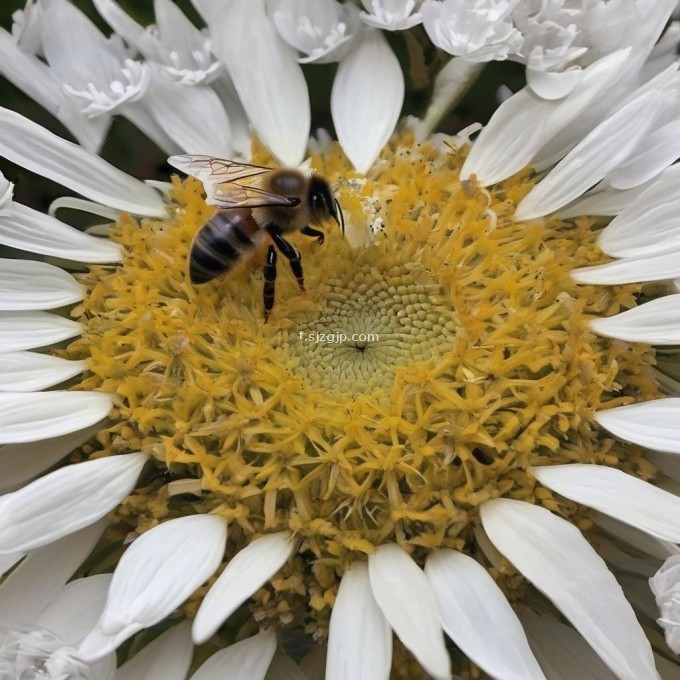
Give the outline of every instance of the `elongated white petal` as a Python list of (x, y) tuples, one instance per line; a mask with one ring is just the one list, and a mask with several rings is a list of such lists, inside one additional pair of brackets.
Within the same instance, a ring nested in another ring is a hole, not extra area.
[(58, 541), (30, 553), (26, 558), (7, 578), (0, 586), (0, 618), (4, 623), (25, 624), (32, 624), (87, 557), (94, 547), (106, 526), (105, 520), (101, 520)]
[(605, 564), (575, 526), (541, 507), (520, 501), (505, 499), (487, 501), (481, 508), (481, 517), (484, 528), (495, 545), (518, 570), (553, 602), (583, 636), (614, 673), (622, 680), (636, 680), (655, 677), (651, 648), (617, 582)]
[(576, 464), (545, 466), (533, 468), (534, 475), (542, 484), (566, 497), (640, 529), (661, 539), (680, 543), (680, 526), (677, 519), (680, 514), (680, 498), (653, 485), (614, 468), (598, 465)]
[(586, 194), (583, 199), (578, 200), (559, 210), (558, 214), (565, 219), (585, 215), (594, 215), (613, 216), (617, 215), (634, 203), (651, 183), (646, 183), (637, 187), (623, 191), (609, 187), (602, 190)]
[(598, 413), (594, 416), (600, 425), (619, 438), (658, 451), (669, 453), (680, 453), (680, 398), (668, 398), (620, 407)]
[(0, 310), (10, 311), (21, 310), (40, 310), (51, 309), (80, 301), (83, 297), (83, 290), (73, 277), (57, 267), (41, 262), (29, 260), (18, 260), (0, 259)]
[(571, 271), (570, 275), (576, 282), (601, 285), (613, 285), (631, 283), (639, 283), (657, 281), (664, 281), (680, 277), (680, 248), (679, 250), (642, 258), (633, 257), (621, 259), (607, 264), (576, 269)]
[(618, 680), (615, 676), (580, 635), (575, 630), (558, 622), (552, 618), (539, 616), (529, 611), (523, 611), (520, 616), (533, 650), (547, 676), (551, 680)]
[(0, 217), (2, 217), (11, 214), (13, 190), (14, 188), (14, 184), (8, 181), (0, 171)]
[(607, 175), (606, 180), (615, 188), (625, 190), (635, 187), (654, 178), (677, 159), (680, 155), (680, 120), (671, 122), (657, 130), (653, 131), (623, 163)]
[(111, 409), (112, 402), (107, 395), (93, 392), (72, 392), (54, 391), (40, 394), (18, 393), (0, 393), (0, 444), (32, 442), (59, 436), (83, 429), (103, 419)]
[(595, 319), (589, 322), (590, 328), (600, 335), (628, 341), (660, 345), (669, 344), (680, 344), (680, 294), (674, 294), (654, 300), (611, 317)]
[(569, 96), (559, 101), (544, 100), (538, 97), (528, 88), (524, 88), (504, 102), (496, 111), (476, 141), (461, 170), (461, 179), (468, 179), (474, 174), (483, 185), (487, 186), (510, 176), (530, 163), (539, 150), (560, 130), (574, 120), (596, 100), (607, 92), (622, 75), (622, 70), (630, 55), (630, 48), (613, 53), (588, 66), (583, 72), (578, 84)]
[(14, 391), (27, 392), (39, 390), (56, 385), (83, 372), (87, 365), (85, 361), (72, 361), (49, 355), (45, 355), (33, 352), (9, 352), (2, 355), (3, 369), (0, 373), (0, 391)]
[(15, 202), (10, 216), (0, 217), (0, 243), (22, 250), (83, 262), (94, 263), (116, 262), (122, 260), (122, 250), (120, 246), (106, 239), (92, 237), (56, 219)]
[(134, 487), (147, 456), (141, 453), (134, 453), (92, 460), (61, 468), (36, 480), (19, 490), (0, 497), (0, 554), (29, 550), (46, 545), (87, 526), (102, 518), (125, 498)]
[(395, 544), (386, 544), (378, 547), (374, 553), (369, 556), (369, 575), (372, 592), (383, 614), (404, 645), (409, 649), (427, 672), (436, 678), (448, 678), (450, 674), (450, 659), (445, 647), (437, 602), (431, 587), (425, 575), (405, 551)]
[(238, 553), (229, 563), (205, 596), (193, 623), (193, 638), (196, 644), (201, 644), (211, 637), (225, 620), (247, 599), (275, 574), (289, 558), (296, 545), (291, 539), (291, 535), (288, 531), (267, 535), (255, 540)]
[(96, 202), (135, 214), (161, 217), (167, 212), (159, 194), (150, 187), (122, 172), (95, 155), (72, 143), (60, 138), (24, 117), (8, 109), (0, 108), (0, 155), (25, 168), (61, 184)]
[(367, 565), (362, 563), (354, 563), (343, 576), (333, 608), (330, 621), (326, 675), (326, 680), (387, 680), (390, 674), (392, 655), (392, 634), (390, 626), (375, 600), (371, 590)]
[(4, 576), (7, 572), (25, 556), (25, 553), (19, 552), (0, 556), (0, 577)]
[(0, 311), (0, 354), (5, 352), (31, 349), (48, 346), (76, 336), (82, 332), (82, 328), (79, 323), (55, 314), (51, 314), (43, 311)]
[(677, 194), (677, 187), (680, 180), (680, 166), (674, 165), (666, 170), (661, 177), (644, 191), (635, 202), (614, 219), (601, 233), (598, 239), (598, 244), (604, 252), (614, 257), (644, 257), (661, 254), (673, 249), (680, 249), (680, 223), (677, 218), (680, 207), (680, 198)]
[(114, 680), (185, 680), (193, 656), (193, 645), (190, 632), (191, 624), (187, 621), (181, 623), (166, 631), (146, 646), (130, 660), (122, 665), (115, 674)]
[(62, 589), (57, 594), (40, 614), (37, 620), (37, 624), (49, 630), (71, 645), (78, 645), (96, 622), (103, 609), (111, 579), (111, 574), (100, 574), (71, 581)]
[(309, 135), (311, 116), (307, 85), (293, 49), (284, 42), (266, 14), (263, 0), (232, 0), (224, 7), (212, 28), (213, 50), (226, 65), (250, 121), (261, 139), (274, 154), (286, 164), (296, 167), (303, 159)]
[(116, 3), (112, 0), (92, 0), (95, 7), (104, 20), (108, 23), (111, 28), (131, 46), (137, 45), (143, 41), (145, 32), (144, 28), (136, 22)]
[(546, 215), (564, 206), (584, 193), (624, 160), (648, 132), (660, 110), (667, 106), (670, 95), (661, 90), (641, 96), (624, 106), (584, 138), (518, 205), (515, 215), (516, 220), (529, 220)]
[(680, 547), (667, 541), (663, 541), (627, 524), (601, 513), (596, 512), (592, 514), (593, 523), (615, 537), (619, 540), (624, 542), (651, 557), (663, 560), (672, 555), (676, 554), (680, 554)]
[(151, 114), (161, 128), (183, 151), (220, 157), (231, 157), (230, 126), (226, 113), (218, 97), (213, 90), (206, 86), (189, 87), (173, 82), (161, 75), (154, 72), (144, 100)]
[(340, 63), (333, 85), (331, 100), (331, 108), (338, 139), (348, 157), (358, 171), (362, 173), (367, 172), (392, 134), (402, 108), (404, 96), (404, 77), (399, 63), (381, 32), (373, 29), (365, 29), (355, 39), (350, 52)]
[(276, 649), (276, 637), (273, 632), (268, 631), (239, 642), (218, 652), (212, 656), (191, 676), (190, 680), (223, 680), (227, 678), (231, 680), (263, 680)]
[(226, 521), (216, 515), (193, 515), (170, 520), (144, 533), (131, 544), (120, 560), (114, 574), (106, 606), (97, 625), (83, 642), (79, 650), (85, 660), (93, 661), (114, 650), (125, 640), (138, 631), (158, 623), (180, 605), (215, 572), (224, 554), (227, 531)]
[(101, 427), (101, 422), (92, 426), (69, 434), (36, 442), (17, 444), (8, 444), (0, 447), (0, 492), (6, 492), (15, 490), (41, 473), (51, 467), (65, 456), (83, 444), (95, 434)]
[(531, 651), (519, 620), (502, 592), (488, 572), (474, 559), (462, 553), (451, 550), (438, 550), (431, 554), (425, 567), (425, 573), (433, 589), (439, 605), (444, 630), (465, 655), (492, 677), (513, 680), (544, 679), (544, 675)]

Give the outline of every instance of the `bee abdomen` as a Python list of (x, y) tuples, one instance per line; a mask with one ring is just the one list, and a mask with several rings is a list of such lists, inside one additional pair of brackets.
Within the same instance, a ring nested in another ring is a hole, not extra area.
[(258, 230), (257, 226), (252, 217), (250, 210), (219, 211), (206, 222), (196, 235), (191, 248), (189, 266), (189, 273), (191, 281), (196, 284), (205, 283), (233, 268), (242, 257), (251, 253), (257, 247), (249, 235)]

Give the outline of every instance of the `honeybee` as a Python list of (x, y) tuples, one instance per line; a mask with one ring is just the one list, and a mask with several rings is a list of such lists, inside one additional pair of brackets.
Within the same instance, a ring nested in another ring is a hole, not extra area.
[(201, 180), (205, 186), (207, 203), (218, 206), (219, 210), (197, 232), (190, 247), (189, 264), (189, 279), (195, 284), (205, 283), (229, 271), (242, 259), (253, 254), (268, 237), (273, 241), (268, 247), (264, 269), (263, 301), (265, 321), (269, 318), (275, 299), (277, 248), (288, 261), (300, 288), (304, 292), (304, 279), (300, 251), (285, 239), (284, 235), (298, 232), (316, 238), (319, 244), (324, 243), (324, 233), (312, 227), (330, 219), (334, 219), (344, 233), (344, 216), (327, 180), (315, 173), (292, 168), (277, 169), (200, 155), (177, 155), (169, 158), (168, 162), (176, 168)]

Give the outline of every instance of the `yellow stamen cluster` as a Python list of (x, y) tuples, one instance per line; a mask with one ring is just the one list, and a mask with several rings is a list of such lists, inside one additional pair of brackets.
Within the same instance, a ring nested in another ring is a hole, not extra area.
[[(404, 139), (387, 148), (367, 178), (356, 177), (337, 146), (312, 163), (334, 186), (350, 227), (347, 241), (329, 224), (324, 245), (300, 234), (292, 238), (302, 253), (308, 294), (301, 295), (284, 259), (280, 257), (276, 305), (268, 323), (262, 322), (262, 252), (223, 278), (199, 287), (187, 280), (187, 256), (193, 235), (211, 214), (197, 181), (174, 182), (175, 211), (168, 220), (122, 221), (111, 235), (126, 248), (126, 259), (120, 268), (95, 267), (81, 279), (89, 294), (78, 313), (87, 333), (70, 347), (69, 356), (88, 358), (91, 373), (80, 387), (110, 392), (117, 403), (112, 425), (99, 434), (97, 456), (141, 449), (153, 456), (155, 467), (117, 513), (131, 531), (142, 532), (161, 521), (187, 513), (218, 512), (230, 521), (229, 556), (263, 533), (292, 530), (300, 548), (272, 584), (255, 595), (257, 619), (314, 624), (322, 634), (344, 568), (385, 542), (398, 542), (420, 560), (433, 548), (470, 549), (481, 502), (501, 496), (536, 502), (582, 522), (576, 507), (537, 487), (530, 466), (574, 462), (610, 464), (644, 476), (651, 474), (635, 449), (611, 442), (592, 420), (596, 411), (656, 396), (656, 387), (646, 368), (654, 361), (649, 348), (601, 339), (588, 330), (587, 319), (635, 306), (635, 287), (599, 288), (574, 284), (569, 270), (601, 261), (591, 218), (565, 222), (554, 216), (528, 223), (513, 222), (514, 208), (535, 182), (528, 170), (486, 191), (458, 176), (464, 153)], [(348, 241), (370, 243), (354, 249)]]

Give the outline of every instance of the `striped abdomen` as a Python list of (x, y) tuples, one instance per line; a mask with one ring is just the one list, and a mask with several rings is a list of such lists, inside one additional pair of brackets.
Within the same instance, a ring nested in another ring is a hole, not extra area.
[(259, 244), (258, 233), (261, 231), (253, 218), (251, 209), (230, 209), (232, 210), (219, 211), (205, 223), (195, 236), (190, 251), (189, 272), (192, 283), (205, 283), (233, 268), (243, 257), (251, 254)]

